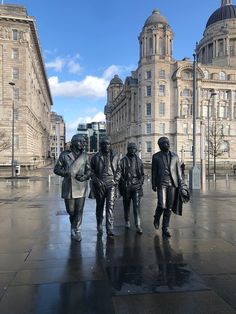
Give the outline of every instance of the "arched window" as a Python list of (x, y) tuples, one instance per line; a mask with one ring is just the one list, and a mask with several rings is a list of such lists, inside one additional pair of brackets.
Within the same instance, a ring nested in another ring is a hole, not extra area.
[(159, 78), (160, 78), (164, 79), (165, 77), (165, 70), (161, 69), (159, 73)]

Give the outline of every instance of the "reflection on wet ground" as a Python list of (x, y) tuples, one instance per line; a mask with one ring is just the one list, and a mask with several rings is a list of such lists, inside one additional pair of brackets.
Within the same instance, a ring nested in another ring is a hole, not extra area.
[(236, 313), (236, 296), (235, 292), (236, 278), (236, 182), (220, 180), (215, 183), (211, 182), (203, 192), (193, 192), (192, 202), (184, 207), (183, 217), (172, 216), (171, 227), (172, 238), (168, 240), (161, 237), (161, 233), (153, 228), (153, 214), (156, 204), (156, 195), (151, 190), (149, 181), (145, 183), (142, 213), (143, 235), (136, 234), (133, 220), (129, 231), (124, 228), (122, 202), (118, 199), (115, 209), (115, 238), (97, 237), (95, 217), (95, 200), (87, 199), (84, 214), (82, 230), (82, 243), (71, 242), (69, 221), (65, 211), (64, 204), (60, 197), (60, 179), (51, 175), (51, 169), (44, 169), (39, 178), (35, 177), (31, 180), (12, 182), (0, 181), (1, 196), (0, 201), (0, 314), (45, 313), (100, 313), (104, 314), (121, 313), (149, 314), (160, 313)]

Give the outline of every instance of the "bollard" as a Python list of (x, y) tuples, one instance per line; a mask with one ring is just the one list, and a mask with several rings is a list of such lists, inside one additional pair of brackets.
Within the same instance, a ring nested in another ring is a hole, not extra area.
[(216, 176), (214, 172), (213, 177), (213, 181), (216, 181)]
[(49, 173), (48, 178), (48, 182), (50, 186), (51, 179), (51, 175)]
[(226, 173), (226, 181), (230, 180), (229, 179), (228, 173)]

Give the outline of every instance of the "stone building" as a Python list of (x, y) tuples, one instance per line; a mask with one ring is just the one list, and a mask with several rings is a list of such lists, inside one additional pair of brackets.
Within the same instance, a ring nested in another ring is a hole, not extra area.
[[(14, 162), (25, 166), (32, 165), (44, 165), (49, 155), (50, 115), (52, 100), (43, 60), (38, 36), (34, 18), (29, 16), (25, 8), (20, 6), (12, 5), (0, 5), (0, 109), (0, 131), (4, 130), (7, 139), (11, 142), (14, 133)], [(12, 147), (1, 152), (0, 161), (1, 165), (11, 165)], [(14, 117), (14, 132), (12, 132), (13, 119)], [(8, 84), (13, 83), (13, 85)]]
[(94, 153), (98, 151), (99, 149), (99, 141), (100, 141), (102, 137), (106, 136), (106, 123), (101, 121), (101, 122), (81, 123), (79, 124), (77, 129), (78, 133), (79, 134), (83, 135), (86, 140), (87, 144), (87, 152), (92, 153)]
[[(193, 131), (192, 113), (193, 95), (193, 63), (187, 57), (180, 61), (172, 59), (172, 46), (174, 35), (173, 31), (167, 21), (158, 10), (154, 10), (145, 22), (139, 37), (140, 56), (137, 69), (123, 82), (117, 75), (112, 79), (107, 89), (107, 103), (105, 107), (105, 112), (107, 123), (107, 132), (111, 135), (114, 148), (123, 155), (126, 151), (127, 142), (133, 141), (137, 143), (140, 154), (145, 163), (150, 163), (153, 153), (159, 150), (157, 143), (158, 138), (162, 136), (170, 137), (171, 149), (177, 152), (185, 162), (190, 164), (192, 159)], [(207, 128), (209, 123), (209, 131), (215, 125), (219, 126), (223, 141), (221, 145), (221, 156), (217, 158), (218, 163), (223, 163), (226, 167), (236, 162), (236, 7), (228, 0), (222, 0), (221, 5), (208, 19), (202, 38), (196, 46), (197, 67), (196, 72), (196, 148), (197, 163), (200, 161), (200, 137), (205, 140), (205, 153), (207, 153), (209, 140)], [(205, 124), (205, 132), (200, 134), (200, 123)]]
[(55, 112), (51, 112), (51, 120), (50, 139), (50, 157), (54, 159), (57, 159), (62, 151), (65, 149), (65, 123), (63, 117)]

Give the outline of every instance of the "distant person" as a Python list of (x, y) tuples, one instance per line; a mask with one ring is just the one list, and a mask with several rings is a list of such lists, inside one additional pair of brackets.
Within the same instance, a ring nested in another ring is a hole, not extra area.
[(120, 160), (117, 154), (115, 154), (111, 148), (111, 142), (110, 137), (106, 136), (101, 139), (100, 144), (100, 149), (91, 159), (91, 175), (94, 195), (96, 199), (96, 209), (97, 229), (98, 235), (103, 235), (103, 225), (104, 205), (105, 203), (106, 223), (106, 228), (107, 236), (112, 237), (114, 236), (113, 227), (113, 211), (116, 194), (116, 191), (120, 175)]
[(81, 241), (81, 229), (83, 210), (85, 201), (85, 197), (87, 185), (87, 181), (90, 176), (90, 167), (89, 160), (87, 155), (84, 151), (85, 141), (84, 136), (77, 134), (72, 137), (71, 142), (70, 149), (64, 150), (60, 155), (54, 168), (54, 173), (64, 178), (62, 184), (62, 198), (64, 199), (67, 212), (69, 215), (71, 226), (71, 238), (77, 241)]
[(131, 199), (133, 204), (133, 208), (134, 220), (136, 228), (136, 232), (141, 235), (142, 233), (140, 214), (140, 200), (143, 193), (142, 191), (142, 187), (144, 180), (143, 161), (136, 155), (137, 147), (135, 143), (129, 143), (127, 147), (127, 154), (121, 160), (121, 176), (119, 184), (120, 192), (123, 197), (124, 215), (125, 222), (125, 226), (128, 230), (130, 227), (130, 211)]
[(182, 178), (182, 177), (178, 155), (170, 151), (169, 152), (170, 145), (168, 137), (161, 137), (158, 141), (160, 151), (154, 154), (152, 158), (152, 187), (153, 191), (157, 192), (157, 196), (158, 200), (157, 206), (154, 217), (154, 226), (157, 230), (159, 227), (161, 215), (163, 214), (162, 227), (162, 233), (163, 237), (172, 237), (168, 229), (172, 210), (173, 211), (178, 212), (178, 209), (175, 208), (177, 201), (178, 197), (177, 188), (181, 190), (181, 194), (186, 200), (189, 199), (189, 192)]

